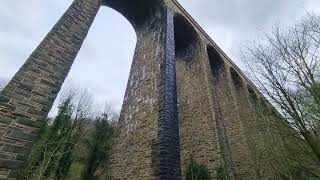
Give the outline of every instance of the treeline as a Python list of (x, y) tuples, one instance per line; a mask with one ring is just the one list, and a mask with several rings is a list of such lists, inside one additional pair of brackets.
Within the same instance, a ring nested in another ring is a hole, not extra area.
[[(85, 91), (81, 92), (73, 90), (65, 95), (61, 100), (59, 107), (58, 114), (52, 119), (48, 119), (45, 125), (41, 128), (39, 139), (33, 147), (24, 170), (20, 176), (20, 179), (32, 180), (65, 179), (88, 179), (92, 180), (96, 179), (100, 176), (99, 172), (105, 172), (103, 168), (107, 168), (109, 157), (110, 159), (113, 131), (117, 124), (117, 116), (108, 105), (101, 111), (94, 105), (93, 98)], [(98, 171), (99, 167), (102, 170)]]

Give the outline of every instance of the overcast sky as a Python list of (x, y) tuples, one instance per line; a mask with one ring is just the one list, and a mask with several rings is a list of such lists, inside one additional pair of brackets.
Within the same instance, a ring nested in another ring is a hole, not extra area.
[[(64, 87), (74, 86), (80, 88), (85, 88), (94, 95), (95, 99), (100, 103), (108, 101), (114, 105), (117, 110), (120, 110), (123, 98), (136, 41), (135, 33), (128, 21), (117, 12), (107, 7), (102, 7), (95, 20), (84, 44), (75, 61)], [(259, 33), (271, 31), (272, 25), (276, 23), (286, 26), (292, 24), (294, 20), (302, 16), (308, 11), (320, 14), (320, 0), (178, 0), (182, 5), (194, 18), (219, 46), (239, 65), (239, 49), (242, 44), (255, 39)], [(26, 1), (18, 0), (2, 0), (0, 8), (0, 81), (10, 79), (24, 62), (72, 2), (72, 0), (30, 0)], [(56, 111), (55, 107), (52, 114)]]

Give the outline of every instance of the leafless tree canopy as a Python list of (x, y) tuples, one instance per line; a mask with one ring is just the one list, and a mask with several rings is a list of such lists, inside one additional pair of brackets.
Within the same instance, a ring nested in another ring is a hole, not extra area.
[(319, 132), (320, 118), (320, 52), (319, 48), (320, 44), (320, 16), (309, 14), (290, 28), (283, 28), (276, 26), (271, 34), (265, 34), (258, 42), (254, 42), (245, 48), (242, 52), (243, 56), (243, 60), (246, 64), (252, 79), (260, 89), (271, 101), (282, 114), (287, 122), (294, 128), (299, 135), (310, 147), (320, 162), (320, 136)]

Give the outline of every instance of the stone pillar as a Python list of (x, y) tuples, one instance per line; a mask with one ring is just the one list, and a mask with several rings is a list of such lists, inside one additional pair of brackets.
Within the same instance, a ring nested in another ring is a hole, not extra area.
[[(256, 138), (257, 146), (257, 152), (259, 155), (259, 164), (258, 171), (259, 175), (263, 178), (260, 179), (267, 179), (271, 177), (274, 177), (274, 179), (278, 179), (275, 176), (274, 170), (271, 162), (269, 159), (276, 157), (272, 152), (271, 148), (268, 147), (268, 143), (269, 135), (267, 131), (268, 127), (267, 119), (266, 121), (267, 116), (262, 114), (261, 107), (258, 97), (254, 90), (249, 85), (247, 86), (249, 103), (252, 113), (254, 114), (257, 127), (257, 140)], [(269, 157), (271, 153), (273, 157)]]
[(124, 99), (119, 121), (118, 134), (114, 140), (113, 151), (111, 159), (111, 176), (115, 179), (180, 179), (179, 133), (177, 116), (175, 70), (174, 49), (173, 13), (165, 8), (159, 7), (153, 11), (157, 14), (150, 15), (143, 25), (136, 28), (137, 36), (137, 43)]
[(238, 96), (244, 96), (244, 98), (240, 100), (247, 101), (245, 93), (242, 95), (238, 86), (238, 84), (242, 83), (239, 76), (235, 78), (233, 73), (231, 70), (234, 68), (227, 68), (230, 98), (230, 102), (232, 102), (232, 118), (232, 125), (228, 128), (231, 128), (234, 134), (229, 137), (230, 143), (234, 143), (234, 146), (231, 145), (231, 153), (236, 166), (236, 172), (235, 179), (258, 179), (255, 169), (254, 160), (254, 156), (251, 147), (252, 142), (249, 141), (248, 136), (248, 126), (246, 122), (247, 118), (243, 115), (249, 115), (245, 113), (248, 113), (248, 109), (241, 107), (245, 105), (239, 103), (240, 97)]
[(241, 118), (239, 114), (239, 108), (236, 102), (235, 91), (233, 88), (232, 82), (231, 75), (227, 67), (228, 65), (218, 51), (213, 47), (209, 46), (207, 50), (212, 74), (212, 83), (213, 87), (212, 89), (214, 97), (213, 99), (215, 107), (215, 112), (219, 137), (220, 144), (225, 165), (229, 175), (229, 179), (256, 179), (254, 170), (252, 167), (252, 161), (244, 132), (244, 128), (241, 122)]
[(178, 113), (177, 106), (176, 74), (175, 48), (174, 35), (174, 27), (173, 12), (169, 9), (167, 9), (166, 18), (166, 25), (165, 48), (165, 56), (161, 66), (162, 76), (161, 81), (160, 98), (160, 110), (159, 129), (160, 143), (159, 141), (160, 175), (159, 173), (160, 180), (167, 180), (165, 179), (177, 180), (181, 179), (180, 172), (181, 174), (180, 165), (180, 154), (179, 131)]
[(257, 152), (258, 141), (257, 140), (258, 136), (258, 132), (257, 125), (256, 123), (254, 114), (250, 108), (250, 105), (247, 96), (247, 90), (243, 82), (245, 82), (243, 80), (237, 72), (232, 68), (230, 70), (232, 81), (232, 88), (234, 91), (235, 102), (237, 106), (237, 108), (245, 137), (247, 145), (249, 156), (251, 160), (250, 165), (251, 169), (256, 171), (257, 176), (258, 180), (262, 178), (259, 172), (260, 171), (262, 167), (260, 163), (260, 161), (261, 161)]
[[(219, 156), (221, 156), (217, 160), (219, 164), (219, 168), (223, 168), (223, 173), (231, 180), (235, 180), (236, 170), (235, 163), (231, 151), (237, 148), (234, 141), (230, 141), (230, 136), (234, 137), (235, 134), (240, 134), (237, 132), (233, 132), (231, 126), (232, 128), (232, 122), (233, 117), (229, 116), (233, 109), (229, 107), (232, 102), (230, 96), (230, 90), (228, 85), (227, 74), (225, 67), (225, 64), (221, 56), (218, 52), (213, 46), (207, 46), (206, 50), (204, 55), (205, 59), (208, 59), (207, 64), (208, 83), (210, 86), (212, 104), (212, 108), (214, 112), (214, 118), (218, 143)], [(236, 154), (235, 152), (232, 153)]]
[(45, 120), (62, 85), (81, 46), (100, 7), (100, 0), (75, 0), (63, 16), (48, 34), (27, 60), (0, 94), (0, 133), (1, 137), (0, 152), (0, 179), (15, 179), (27, 158), (29, 151), (37, 137), (40, 128)]
[[(175, 30), (176, 36), (181, 36), (181, 38), (176, 38), (176, 58), (178, 111), (179, 124), (180, 142), (181, 169), (182, 175), (182, 179), (186, 179), (186, 173), (192, 161), (207, 167), (212, 177), (217, 177), (217, 170), (220, 164), (219, 159), (219, 151), (217, 133), (217, 128), (214, 119), (214, 109), (212, 101), (211, 102), (212, 97), (208, 75), (212, 75), (207, 70), (209, 66), (208, 62), (204, 60), (207, 57), (204, 43), (200, 38), (189, 22), (181, 15), (176, 15), (175, 22)], [(181, 41), (188, 42), (190, 43), (182, 47), (181, 46)]]

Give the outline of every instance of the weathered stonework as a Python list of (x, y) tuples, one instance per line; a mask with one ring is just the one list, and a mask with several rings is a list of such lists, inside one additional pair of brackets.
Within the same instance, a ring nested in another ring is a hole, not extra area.
[[(115, 179), (184, 179), (187, 168), (192, 160), (207, 166), (212, 176), (216, 178), (218, 169), (222, 168), (230, 179), (276, 179), (275, 172), (266, 156), (260, 156), (268, 146), (264, 136), (272, 134), (270, 130), (265, 129), (265, 123), (275, 123), (277, 118), (269, 116), (265, 107), (259, 100), (262, 96), (254, 86), (177, 2), (176, 0), (138, 0), (134, 1), (116, 0), (75, 0), (70, 7), (0, 94), (0, 179), (15, 179), (22, 167), (44, 121), (63, 83), (97, 13), (101, 6), (109, 6), (124, 15), (136, 30), (137, 43), (124, 99), (117, 132), (114, 142), (112, 156), (108, 175)], [(280, 137), (272, 136), (273, 142)]]
[(1, 143), (0, 152), (0, 178), (5, 179), (16, 179), (17, 171), (23, 167), (23, 163), (26, 158), (20, 158), (27, 155), (33, 143), (37, 137), (38, 131), (45, 119), (60, 89), (63, 82), (66, 77), (75, 58), (87, 34), (91, 24), (100, 6), (100, 0), (76, 0), (32, 54), (0, 94)]

